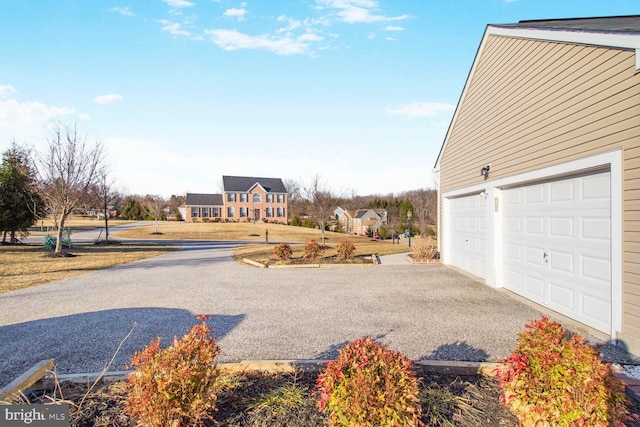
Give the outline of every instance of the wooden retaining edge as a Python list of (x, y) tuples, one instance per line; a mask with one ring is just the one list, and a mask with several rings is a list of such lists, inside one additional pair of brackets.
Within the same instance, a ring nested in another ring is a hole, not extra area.
[[(284, 373), (301, 371), (306, 372), (319, 372), (324, 369), (329, 360), (319, 359), (294, 359), (290, 360), (245, 360), (238, 362), (217, 364), (221, 372), (234, 373), (257, 371), (276, 373)], [(429, 373), (436, 373), (465, 376), (476, 375), (493, 376), (495, 369), (499, 367), (500, 363), (484, 362), (470, 362), (426, 360), (414, 361), (414, 370), (419, 376)], [(75, 383), (93, 383), (102, 375), (103, 380), (108, 381), (125, 380), (133, 371), (112, 371), (105, 373), (61, 374), (57, 376), (57, 381), (61, 383), (67, 381)], [(39, 381), (36, 385), (42, 389), (52, 389), (55, 384), (53, 376), (47, 376)]]
[(261, 268), (268, 268), (268, 266), (264, 264), (258, 262), (245, 258), (243, 258), (242, 261), (243, 262), (250, 265)]
[(34, 385), (44, 376), (49, 372), (51, 372), (54, 366), (53, 361), (54, 360), (49, 359), (43, 360), (37, 363), (31, 368), (11, 382), (1, 389), (0, 390), (0, 402), (10, 402), (17, 396)]
[(422, 260), (417, 261), (412, 257), (408, 254), (406, 257), (407, 261), (411, 263), (411, 264), (424, 265), (438, 265), (442, 264), (440, 259), (436, 259)]
[(282, 264), (280, 265), (269, 265), (269, 268), (320, 268), (320, 264)]

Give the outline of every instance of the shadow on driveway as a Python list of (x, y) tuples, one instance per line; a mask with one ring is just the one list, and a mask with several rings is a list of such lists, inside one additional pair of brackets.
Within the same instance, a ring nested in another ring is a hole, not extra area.
[[(58, 373), (100, 372), (112, 357), (121, 342), (137, 323), (131, 335), (123, 345), (109, 371), (124, 370), (134, 353), (141, 350), (153, 339), (160, 337), (160, 347), (167, 347), (172, 343), (174, 335), (180, 338), (193, 326), (199, 323), (194, 314), (186, 310), (180, 309), (143, 307), (139, 308), (117, 309), (83, 313), (16, 324), (0, 327), (0, 386), (5, 385), (26, 371), (37, 362), (44, 359), (53, 359)], [(208, 325), (213, 330), (214, 338), (218, 340), (226, 335), (243, 321), (244, 315), (221, 315), (209, 314)]]

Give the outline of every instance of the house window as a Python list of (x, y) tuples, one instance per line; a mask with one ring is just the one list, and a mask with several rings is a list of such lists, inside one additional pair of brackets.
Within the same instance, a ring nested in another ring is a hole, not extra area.
[(247, 217), (247, 208), (245, 207), (241, 207), (240, 210), (240, 217)]
[(202, 213), (202, 217), (205, 218), (209, 217), (209, 208), (207, 207), (203, 207), (202, 209), (201, 207)]
[(253, 203), (261, 203), (261, 195), (259, 194), (254, 194), (253, 197)]
[(196, 218), (199, 217), (199, 208), (197, 207), (192, 207), (191, 210), (191, 214), (192, 218)]
[(280, 217), (284, 217), (284, 208), (282, 207), (278, 207), (277, 210), (277, 216)]
[(273, 201), (273, 194), (267, 194), (266, 197), (266, 202), (268, 203), (272, 203)]
[(244, 193), (241, 193), (240, 196), (240, 202), (247, 202), (248, 198), (248, 194)]
[(271, 207), (267, 207), (266, 210), (266, 216), (269, 217), (273, 217), (273, 208)]
[(214, 207), (213, 209), (213, 213), (212, 217), (216, 218), (220, 218), (221, 216), (221, 208), (219, 207)]
[(228, 201), (231, 202), (235, 202), (236, 200), (236, 194), (234, 193), (229, 193), (227, 194), (228, 198)]
[(227, 217), (232, 218), (234, 217), (234, 208), (235, 207), (231, 206), (227, 208)]
[(278, 194), (277, 197), (277, 202), (280, 203), (284, 203), (284, 194)]

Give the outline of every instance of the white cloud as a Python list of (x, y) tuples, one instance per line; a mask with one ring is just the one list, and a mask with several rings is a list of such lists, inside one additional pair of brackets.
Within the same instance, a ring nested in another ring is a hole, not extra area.
[(110, 9), (108, 9), (108, 12), (113, 12), (118, 13), (125, 16), (132, 16), (135, 14), (128, 8), (130, 7), (114, 7)]
[(161, 0), (164, 2), (169, 5), (169, 6), (178, 8), (187, 7), (191, 7), (195, 5), (195, 3), (185, 0)]
[(303, 25), (302, 21), (289, 17), (282, 15), (277, 18), (278, 23), (279, 22), (286, 22), (289, 24), (285, 27), (283, 27), (277, 30), (277, 33), (290, 32), (296, 29), (301, 27)]
[(387, 26), (382, 30), (387, 31), (404, 31), (404, 27), (396, 26), (388, 25), (390, 26)]
[(376, 34), (372, 32), (373, 33), (369, 33), (368, 38), (369, 39), (374, 39), (376, 36)]
[(93, 99), (93, 101), (99, 104), (105, 104), (123, 100), (124, 99), (122, 95), (116, 94), (108, 94), (104, 95), (100, 95)]
[(162, 30), (168, 32), (175, 37), (185, 37), (190, 38), (194, 40), (202, 40), (202, 37), (198, 35), (194, 35), (194, 34), (182, 28), (180, 23), (173, 22), (168, 20), (163, 19), (158, 21), (159, 23), (163, 25)]
[(383, 15), (377, 13), (378, 7), (377, 1), (371, 0), (317, 0), (318, 5), (322, 10), (324, 8), (337, 10), (337, 15), (341, 21), (352, 24), (359, 23), (367, 23), (397, 21), (407, 19), (411, 16), (403, 15), (394, 17), (390, 17)]
[(309, 44), (304, 42), (312, 42), (322, 40), (322, 38), (310, 34), (306, 34), (296, 38), (288, 36), (277, 38), (267, 35), (251, 36), (234, 30), (218, 29), (212, 29), (210, 30), (205, 30), (205, 34), (211, 37), (212, 42), (225, 50), (230, 51), (241, 49), (250, 49), (267, 50), (282, 55), (303, 54), (308, 52)]
[(38, 101), (32, 101), (22, 102), (9, 97), (18, 92), (10, 85), (0, 85), (0, 144), (6, 143), (12, 139), (33, 141), (44, 138), (49, 131), (50, 126), (54, 121), (72, 117), (83, 119), (87, 119), (88, 115), (80, 112), (73, 108), (67, 107), (51, 106)]
[(397, 40), (393, 37), (386, 37), (385, 39), (388, 41), (394, 41)]
[(12, 95), (17, 93), (17, 91), (12, 85), (8, 84), (6, 85), (0, 85), (0, 98), (7, 98)]
[(395, 109), (387, 109), (388, 113), (395, 116), (402, 116), (409, 119), (414, 119), (439, 115), (440, 114), (453, 112), (455, 109), (454, 105), (442, 103), (425, 103), (417, 102), (415, 103), (407, 104)]
[(223, 14), (223, 16), (228, 17), (236, 18), (239, 21), (244, 21), (245, 17), (244, 19), (245, 14), (247, 14), (247, 10), (243, 8), (239, 9), (233, 8), (231, 8), (226, 10)]

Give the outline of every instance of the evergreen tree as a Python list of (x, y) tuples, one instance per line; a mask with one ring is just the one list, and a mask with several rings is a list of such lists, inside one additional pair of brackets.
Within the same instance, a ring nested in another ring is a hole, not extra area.
[(30, 167), (29, 154), (26, 150), (13, 143), (11, 147), (3, 153), (2, 162), (0, 166), (0, 230), (3, 234), (2, 241), (6, 243), (7, 234), (9, 234), (11, 243), (16, 242), (16, 234), (26, 234), (28, 228), (34, 224), (38, 217), (38, 212), (42, 212), (44, 203), (36, 191), (37, 187), (32, 168)]

